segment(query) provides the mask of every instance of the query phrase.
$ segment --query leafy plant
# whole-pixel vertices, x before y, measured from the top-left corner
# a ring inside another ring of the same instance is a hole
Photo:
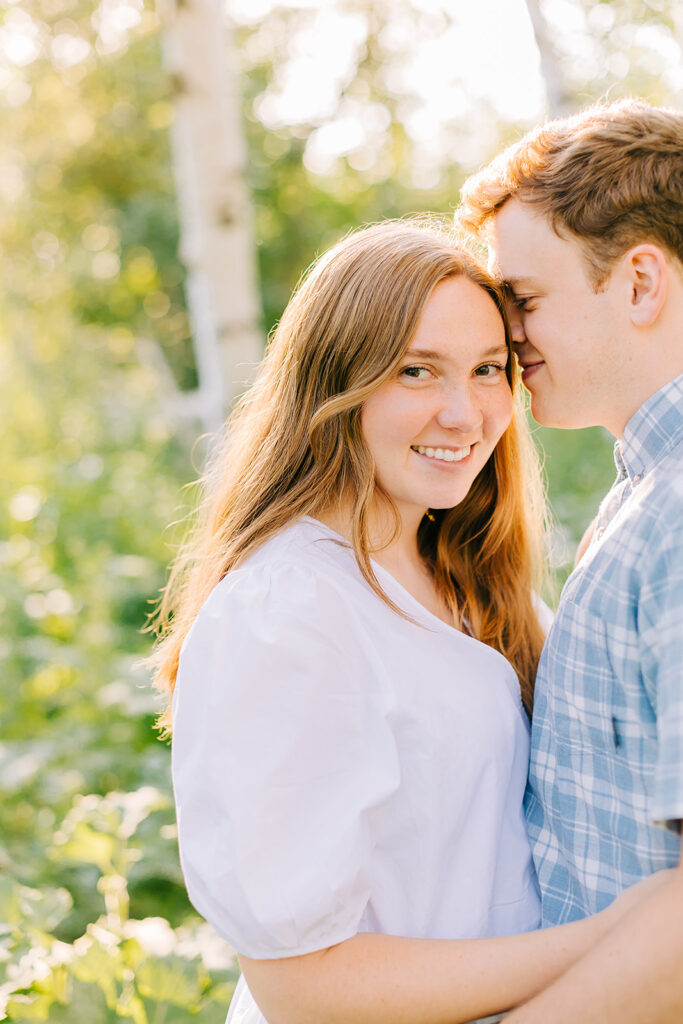
[[[72,897],[64,887],[38,891],[5,877],[0,882],[1,957],[0,1020],[73,1022],[75,1010],[82,1021],[130,1020],[136,1024],[176,1024],[200,1013],[202,1021],[222,1021],[238,975],[230,949],[220,942],[208,926],[196,920],[174,929],[163,917],[131,918],[128,876],[133,865],[151,857],[140,827],[158,811],[170,808],[169,797],[149,785],[131,793],[113,792],[101,797],[91,795],[76,798],[47,852],[51,860],[95,867],[97,875],[96,889],[103,905],[100,913],[72,943],[54,937],[72,908]],[[175,857],[172,827],[165,827],[166,856]]]

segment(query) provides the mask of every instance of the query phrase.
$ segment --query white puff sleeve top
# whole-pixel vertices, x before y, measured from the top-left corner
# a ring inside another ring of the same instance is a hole
[[[237,951],[255,959],[299,955],[338,943],[362,931],[431,938],[474,937],[530,930],[539,925],[539,903],[522,810],[528,758],[529,731],[514,670],[500,654],[435,618],[379,566],[375,567],[381,586],[414,621],[401,618],[368,587],[348,546],[322,523],[306,518],[277,534],[215,587],[184,643],[173,704],[173,772],[182,865],[191,901]]]

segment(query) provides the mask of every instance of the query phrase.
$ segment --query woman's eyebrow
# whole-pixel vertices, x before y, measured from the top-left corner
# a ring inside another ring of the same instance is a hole
[[[444,353],[433,350],[418,348],[411,348],[406,349],[405,355],[407,356],[428,359],[440,359],[444,358]]]
[[[446,353],[428,349],[416,348],[409,348],[405,353],[405,357],[433,360],[447,360],[450,356]],[[508,347],[504,344],[499,344],[491,347],[479,355],[483,359],[495,356],[508,356]]]

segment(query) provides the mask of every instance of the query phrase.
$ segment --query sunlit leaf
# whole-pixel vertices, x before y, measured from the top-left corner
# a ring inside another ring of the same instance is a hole
[[[77,823],[69,833],[62,838],[62,832],[58,836],[55,848],[61,858],[87,862],[95,864],[103,872],[112,871],[114,858],[119,845],[114,837],[95,830],[83,821]]]
[[[136,973],[136,984],[142,996],[161,1002],[167,1002],[190,1009],[197,1009],[202,994],[210,982],[210,977],[201,965],[201,961],[188,961],[176,956],[168,956],[163,959],[149,956],[138,967]]]
[[[9,1021],[15,1022],[46,1021],[50,1020],[50,1014],[53,1002],[48,994],[34,994],[25,996],[21,995],[10,996],[5,1007]]]
[[[39,890],[19,885],[7,876],[0,876],[0,928],[5,926],[21,925],[25,928],[30,927],[50,933],[66,915],[72,906],[72,897],[66,889],[49,889]]]

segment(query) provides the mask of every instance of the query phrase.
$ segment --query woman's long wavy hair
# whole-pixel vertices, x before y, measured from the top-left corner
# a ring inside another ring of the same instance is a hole
[[[504,322],[510,357],[506,371],[511,388],[518,389],[504,300],[499,289],[472,254],[457,245],[449,231],[421,222],[394,220],[352,233],[315,263],[296,290],[272,336],[258,376],[227,421],[223,439],[204,478],[204,499],[192,531],[173,566],[158,612],[157,686],[172,694],[182,644],[204,600],[216,584],[267,539],[300,517],[317,515],[337,505],[342,495],[352,510],[351,534],[358,565],[369,585],[391,605],[373,573],[368,533],[370,510],[379,492],[373,462],[361,432],[361,408],[365,400],[396,372],[433,288],[446,278],[464,275],[489,293]],[[530,710],[535,673],[543,639],[531,597],[542,572],[541,544],[544,506],[536,456],[517,402],[514,418],[462,503],[424,518],[418,536],[421,554],[432,572],[439,595],[470,633],[506,656],[519,675],[525,707]],[[159,724],[169,732],[171,726],[170,703]]]

